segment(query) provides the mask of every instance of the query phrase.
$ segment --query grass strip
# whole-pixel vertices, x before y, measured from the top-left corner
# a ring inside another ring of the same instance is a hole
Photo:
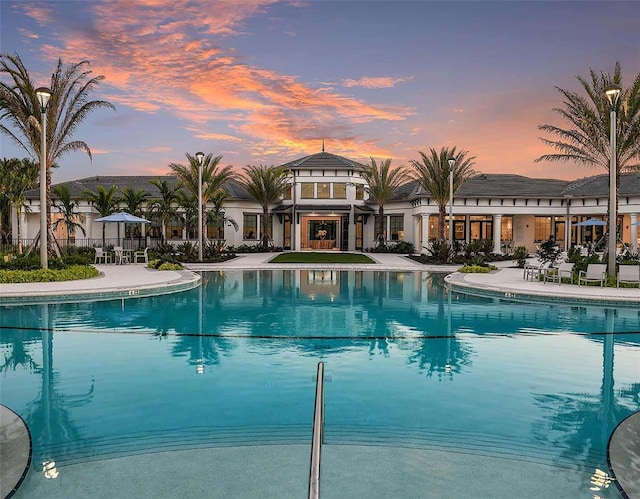
[[[371,264],[376,262],[364,254],[344,253],[305,252],[293,252],[280,254],[273,259],[268,263],[284,263],[339,264]]]

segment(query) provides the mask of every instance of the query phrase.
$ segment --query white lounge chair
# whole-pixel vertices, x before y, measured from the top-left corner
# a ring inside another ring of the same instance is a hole
[[[133,263],[138,263],[138,260],[141,259],[143,263],[148,264],[148,247],[145,247],[143,251],[135,251],[133,257]]]
[[[607,264],[597,264],[593,263],[588,265],[587,270],[579,272],[578,284],[579,286],[584,282],[585,284],[591,282],[600,282],[600,287],[603,287],[604,283],[606,279],[606,272]]]
[[[557,268],[551,269],[545,273],[544,278],[544,282],[550,281],[553,282],[557,281],[560,286],[563,277],[569,279],[569,282],[572,282],[573,268],[575,264],[570,262],[562,262]]]
[[[640,266],[636,265],[624,265],[620,264],[617,276],[617,287],[619,288],[620,283],[634,284],[638,284],[638,287],[640,287]]]
[[[94,248],[95,251],[94,264],[98,264],[101,260],[104,264],[106,264],[110,263],[111,257],[111,255],[107,252],[105,252],[102,248],[98,247]]]

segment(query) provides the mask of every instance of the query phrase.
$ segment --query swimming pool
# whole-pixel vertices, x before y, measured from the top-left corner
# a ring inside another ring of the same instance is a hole
[[[615,486],[592,492],[590,480],[596,469],[607,470],[606,443],[616,423],[640,408],[640,318],[638,310],[520,303],[449,292],[442,287],[443,274],[341,271],[286,270],[205,273],[202,288],[164,296],[97,302],[1,307],[2,402],[24,418],[33,434],[33,467],[15,497],[299,497],[306,496],[316,363],[325,361],[326,421],[321,483],[322,497],[621,497]],[[45,480],[40,463],[52,459],[57,463],[59,477]]]

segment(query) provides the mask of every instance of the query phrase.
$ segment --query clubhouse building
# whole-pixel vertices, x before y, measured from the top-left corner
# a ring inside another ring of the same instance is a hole
[[[526,246],[532,253],[538,244],[553,235],[561,247],[597,242],[606,231],[606,225],[577,225],[583,221],[594,218],[606,221],[609,192],[609,174],[596,175],[573,181],[531,178],[510,174],[479,174],[466,182],[453,196],[453,221],[446,217],[445,234],[449,231],[449,223],[453,223],[454,238],[459,241],[491,240],[495,252],[510,253],[516,246]],[[363,164],[323,151],[282,165],[291,173],[290,189],[280,202],[270,207],[269,231],[275,246],[299,251],[316,250],[360,251],[375,246],[378,206],[368,198],[366,184],[360,173]],[[384,205],[384,237],[389,244],[402,240],[413,243],[417,252],[423,251],[431,239],[437,238],[438,205],[416,180],[398,188],[392,200]],[[173,187],[177,181],[174,176],[94,176],[67,182],[72,198],[78,202],[79,222],[87,233],[78,230],[68,238],[64,224],[58,225],[54,235],[62,245],[68,240],[78,246],[102,245],[103,223],[94,221],[101,216],[81,195],[86,191],[95,191],[99,185],[107,189],[113,185],[149,192],[149,200],[159,198],[160,194],[150,179],[164,179]],[[227,246],[254,245],[260,241],[262,209],[235,180],[223,185],[230,196],[223,208],[225,217],[238,223],[237,231],[229,222],[207,227],[208,239],[225,239]],[[197,241],[197,227],[187,231],[179,206],[176,215],[165,228],[164,235],[160,224],[130,224],[110,223],[105,226],[107,244],[128,244],[136,247],[153,245],[162,240],[176,244],[189,240]],[[640,215],[640,173],[629,173],[620,176],[618,234],[619,241],[637,246]],[[12,215],[12,237],[16,239],[18,222],[25,242],[36,237],[39,229],[40,205],[39,190],[26,192],[28,211],[24,209],[19,221],[14,208]],[[62,216],[52,207],[53,221]]]

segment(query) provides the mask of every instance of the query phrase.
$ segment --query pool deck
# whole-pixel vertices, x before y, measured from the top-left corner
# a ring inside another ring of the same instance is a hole
[[[102,275],[98,278],[85,280],[50,283],[32,283],[0,284],[0,303],[23,303],[30,300],[45,299],[58,301],[84,299],[104,299],[168,293],[197,286],[200,278],[198,271],[213,270],[233,270],[296,269],[311,268],[319,270],[431,271],[438,272],[454,272],[459,266],[422,265],[401,255],[389,254],[367,254],[378,263],[353,265],[341,264],[269,264],[268,260],[274,257],[274,253],[254,253],[239,256],[227,262],[212,264],[187,264],[187,271],[158,271],[146,268],[143,264],[115,265],[95,265]],[[534,282],[523,279],[523,270],[513,267],[513,260],[497,263],[499,270],[488,274],[453,274],[447,277],[447,284],[454,289],[514,299],[531,297],[545,300],[593,302],[607,304],[640,304],[640,288],[601,288],[597,286],[581,286],[566,284]]]
[[[374,264],[344,265],[269,264],[268,260],[276,255],[272,253],[245,254],[226,262],[214,264],[189,264],[186,271],[159,271],[146,268],[143,264],[115,265],[95,265],[101,273],[99,278],[55,283],[0,284],[0,304],[20,304],[41,300],[62,301],[98,299],[140,296],[169,293],[198,286],[200,281],[199,271],[212,270],[229,270],[300,269],[304,268],[340,270],[413,271],[454,272],[458,266],[429,266],[420,264],[400,255],[388,254],[368,254],[378,262]],[[498,263],[498,270],[488,274],[450,274],[445,280],[450,287],[476,293],[515,299],[537,299],[567,302],[577,301],[629,305],[640,304],[640,288],[601,288],[597,286],[579,286],[567,284],[532,282],[524,279],[522,269],[514,268],[512,260]],[[29,465],[24,459],[30,459],[30,441],[25,424],[3,408],[0,414],[0,457],[3,464],[0,468],[1,497],[11,496]],[[640,489],[640,474],[636,471],[640,458],[640,441],[625,438],[622,445],[616,437],[609,449],[610,461],[619,485],[633,497]],[[624,435],[640,435],[640,415],[626,419],[619,431],[624,431]]]

